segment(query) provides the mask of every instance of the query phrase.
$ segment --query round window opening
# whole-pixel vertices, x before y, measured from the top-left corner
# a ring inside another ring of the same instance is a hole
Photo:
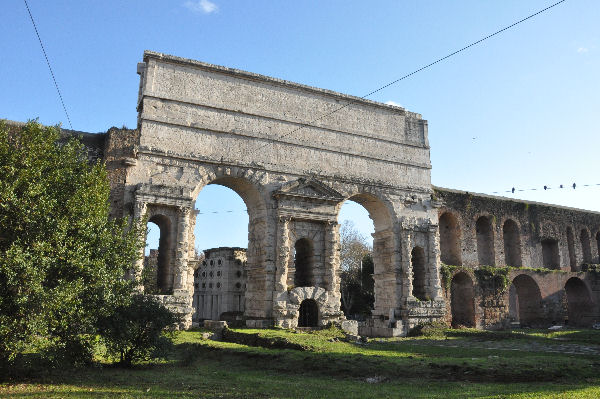
[[[241,282],[240,284],[239,282],[235,284],[235,287],[238,289],[242,288],[241,287]]]

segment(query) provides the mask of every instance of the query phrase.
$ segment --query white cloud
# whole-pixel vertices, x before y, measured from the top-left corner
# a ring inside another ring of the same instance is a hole
[[[584,47],[579,47],[577,50],[578,53],[584,53],[588,52],[588,48]]]
[[[218,6],[214,3],[208,0],[204,0],[194,1],[188,0],[182,5],[192,11],[198,13],[209,14],[218,11]]]
[[[385,104],[403,108],[404,107],[400,104],[390,100],[386,102],[385,103]]]

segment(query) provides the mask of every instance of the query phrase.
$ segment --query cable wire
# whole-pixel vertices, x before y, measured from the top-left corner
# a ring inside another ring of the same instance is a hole
[[[359,98],[360,99],[365,99],[376,93],[401,81],[416,74],[437,64],[493,37],[518,25],[536,16],[545,12],[566,1],[567,0],[561,0],[553,4],[513,23],[495,32],[467,45],[462,48],[436,60],[414,71],[384,85]],[[280,140],[306,127],[314,127],[313,124],[344,109],[358,101],[359,100],[352,100],[345,104],[306,123],[302,123],[298,127],[279,137],[276,139]],[[272,141],[255,149],[255,151],[272,143]],[[253,154],[250,151],[247,156]]]
[[[64,111],[71,130],[73,129],[70,118],[68,113],[60,90],[53,71],[47,55],[42,41],[35,22],[27,2],[27,0],[24,0],[25,5],[29,15],[39,42],[44,56],[48,67],[50,71],[52,79],[56,88],[62,106]]]

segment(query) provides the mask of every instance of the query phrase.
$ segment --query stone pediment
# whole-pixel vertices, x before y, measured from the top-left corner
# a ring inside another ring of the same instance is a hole
[[[274,192],[273,196],[278,199],[282,197],[292,197],[300,199],[309,199],[326,201],[331,202],[342,202],[345,198],[340,193],[328,186],[316,180],[312,179],[301,178],[299,179],[285,184],[278,190]]]

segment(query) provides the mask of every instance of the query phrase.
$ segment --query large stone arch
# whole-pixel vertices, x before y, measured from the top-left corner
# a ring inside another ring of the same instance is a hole
[[[275,248],[275,243],[268,238],[273,236],[272,226],[270,222],[268,189],[266,185],[264,172],[259,170],[231,167],[214,167],[206,166],[197,170],[202,179],[195,185],[192,195],[195,200],[203,188],[212,184],[225,186],[238,194],[245,203],[249,218],[248,227],[247,269],[247,281],[245,295],[246,304],[245,311],[246,316],[251,318],[270,317],[272,305],[271,292],[273,288]],[[193,233],[194,224],[190,228]]]
[[[398,306],[399,292],[395,270],[397,247],[397,238],[393,228],[394,215],[393,204],[383,193],[373,192],[364,187],[352,187],[343,192],[345,199],[337,205],[336,211],[338,215],[343,203],[348,200],[356,202],[366,209],[374,225],[375,231],[373,235],[373,255],[374,271],[373,275],[375,298],[373,316],[388,316],[390,311]]]

